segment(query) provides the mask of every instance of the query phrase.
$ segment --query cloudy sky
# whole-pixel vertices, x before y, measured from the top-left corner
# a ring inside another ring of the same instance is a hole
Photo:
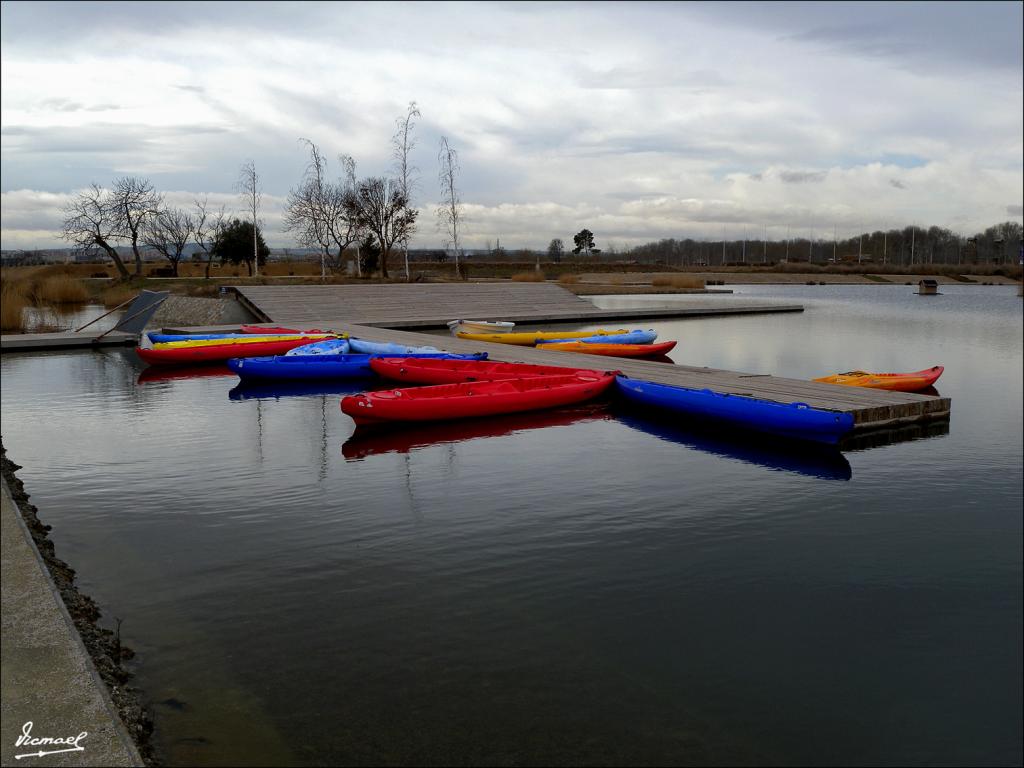
[[[589,227],[599,246],[620,248],[666,237],[787,237],[827,236],[915,223],[970,233],[1004,220],[1021,221],[1024,178],[1022,3],[638,3],[50,3],[5,1],[1,4],[2,249],[58,246],[62,204],[79,189],[123,175],[148,176],[171,203],[186,205],[199,195],[237,210],[242,206],[233,190],[242,164],[252,158],[263,180],[267,240],[274,246],[293,244],[280,229],[282,205],[307,163],[299,136],[315,140],[338,172],[337,154],[354,155],[360,177],[390,173],[395,122],[413,99],[423,115],[414,129],[420,223],[413,247],[436,247],[443,239],[435,224],[438,140],[444,135],[460,154],[467,248],[497,241],[509,249],[541,246]]]

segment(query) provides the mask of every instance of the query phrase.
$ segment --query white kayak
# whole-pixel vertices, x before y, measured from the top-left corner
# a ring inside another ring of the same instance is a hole
[[[502,332],[507,331],[515,327],[515,323],[507,321],[492,321],[464,320],[461,319],[449,321],[447,325],[453,335],[465,331],[472,332]]]

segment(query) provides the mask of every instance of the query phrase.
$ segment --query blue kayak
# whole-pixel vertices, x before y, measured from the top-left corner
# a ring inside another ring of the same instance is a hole
[[[331,355],[275,356],[231,359],[227,361],[229,369],[244,379],[283,380],[320,380],[367,377],[376,376],[369,364],[371,357],[382,355],[356,354]],[[470,360],[485,360],[488,353],[456,354],[438,352],[414,354],[402,353],[401,357],[423,357]]]
[[[627,401],[640,405],[658,408],[705,420],[722,420],[739,426],[789,437],[833,444],[853,429],[853,414],[814,409],[804,403],[785,404],[738,395],[717,393],[707,389],[695,389],[636,380],[620,375],[617,379],[617,388]]]
[[[585,337],[570,340],[574,342],[605,344],[649,344],[655,341],[657,334],[654,330],[642,330],[638,329],[626,333]],[[550,343],[563,343],[567,340],[537,340],[537,346]]]
[[[400,355],[426,353],[443,354],[442,350],[429,346],[408,346],[395,343],[375,342],[351,337],[348,339],[352,353],[386,355]]]

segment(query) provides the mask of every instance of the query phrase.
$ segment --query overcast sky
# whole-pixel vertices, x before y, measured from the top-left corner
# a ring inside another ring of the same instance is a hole
[[[1021,221],[1024,183],[1022,3],[437,3],[51,3],[6,1],[1,4],[2,248],[59,246],[60,206],[79,189],[123,175],[147,176],[171,203],[188,204],[199,195],[240,211],[235,185],[241,165],[251,158],[262,176],[267,240],[276,247],[294,243],[280,228],[282,203],[301,177],[307,159],[298,137],[315,140],[338,172],[337,154],[354,155],[359,176],[389,174],[395,121],[414,99],[423,115],[414,129],[420,220],[413,247],[436,247],[442,240],[432,208],[439,201],[437,152],[441,135],[460,153],[465,246],[541,247],[588,227],[600,248],[620,248],[666,237],[762,237],[827,237],[913,223],[942,225],[967,234],[1004,220]]]

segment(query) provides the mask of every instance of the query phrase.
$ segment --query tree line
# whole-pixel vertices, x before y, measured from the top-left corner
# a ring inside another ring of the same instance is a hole
[[[1015,264],[1020,257],[1023,227],[1019,223],[1006,221],[969,236],[961,236],[948,229],[936,226],[925,227],[907,226],[903,228],[860,233],[849,237],[828,239],[790,238],[783,240],[754,239],[734,240],[707,240],[667,238],[633,247],[628,257],[643,262],[682,266],[715,266],[745,264],[800,262],[823,263],[879,263],[884,265],[905,266],[932,264]]]

